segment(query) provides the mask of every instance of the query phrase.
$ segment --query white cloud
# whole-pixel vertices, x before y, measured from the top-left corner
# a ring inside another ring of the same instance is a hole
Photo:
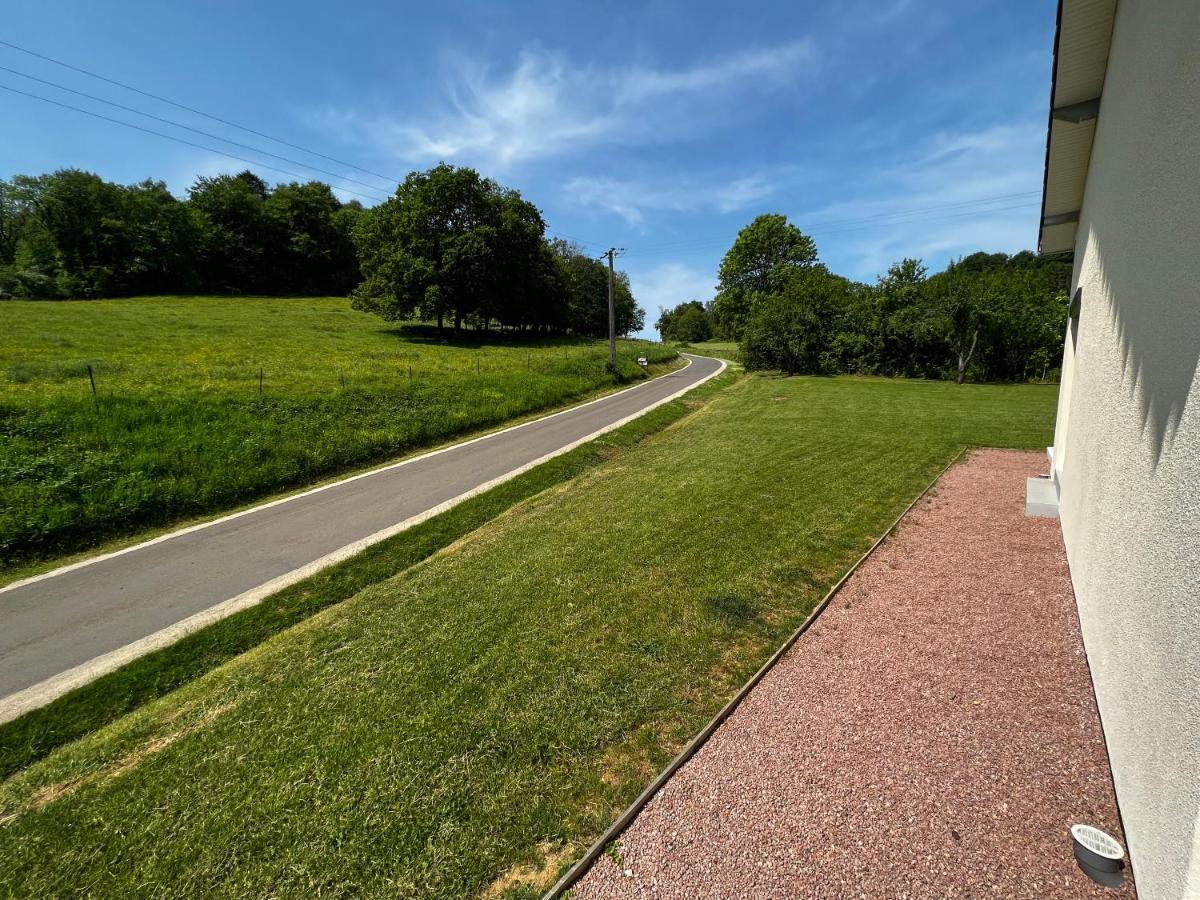
[[[890,25],[906,13],[912,4],[912,0],[894,0],[889,4],[874,8],[873,22],[878,27],[884,27]]]
[[[357,110],[323,110],[313,117],[317,125],[355,139],[372,141],[392,155],[410,164],[446,160],[478,162],[493,169],[579,150],[586,146],[610,142],[642,142],[662,139],[665,115],[681,116],[680,102],[710,101],[716,92],[772,89],[790,84],[798,68],[816,61],[814,43],[802,40],[773,47],[748,50],[686,69],[660,69],[637,65],[608,70],[571,66],[561,55],[534,49],[524,50],[512,71],[500,75],[471,62],[459,61],[445,84],[446,103],[422,122],[390,113],[365,114]]]
[[[761,173],[727,180],[687,181],[658,185],[642,180],[627,181],[604,177],[578,177],[568,182],[565,191],[569,199],[577,205],[596,207],[619,215],[632,225],[640,227],[649,211],[682,212],[711,211],[727,213],[743,209],[774,194],[779,186],[779,177]]]
[[[642,334],[654,334],[653,323],[657,320],[660,308],[669,308],[685,301],[694,299],[706,302],[715,295],[715,278],[712,273],[676,262],[670,262],[642,270],[632,267],[627,268],[633,293],[637,302],[646,312],[646,327]]]
[[[938,266],[948,258],[976,250],[1015,251],[1035,244],[1044,150],[1044,122],[1026,122],[999,124],[971,131],[935,134],[907,160],[871,173],[855,197],[792,217],[804,229],[811,230],[823,252],[829,246],[849,276],[871,278],[903,256],[918,256]],[[998,198],[984,203],[973,202],[984,198]]]
[[[679,93],[689,93],[709,90],[747,79],[780,79],[789,75],[800,65],[814,62],[816,58],[815,44],[807,39],[774,47],[744,51],[709,64],[682,70],[666,71],[632,67],[617,75],[619,100],[631,102]]]
[[[907,154],[896,153],[892,164],[861,172],[851,180],[835,169],[764,174],[726,185],[687,183],[663,189],[649,182],[625,183],[599,179],[577,180],[572,184],[575,201],[605,207],[639,226],[650,210],[695,211],[743,208],[766,196],[797,225],[815,237],[823,260],[844,275],[870,281],[904,256],[920,257],[936,270],[950,258],[979,250],[1014,252],[1035,245],[1045,124],[1030,120],[953,133],[938,133],[910,148]],[[668,257],[678,253],[714,255],[709,272],[668,261],[640,273],[632,271],[636,295],[653,322],[659,306],[670,306],[689,298],[707,299],[712,296],[717,261],[733,237],[697,236],[691,241],[673,241],[662,247]],[[854,186],[854,192],[844,200],[801,211],[783,202],[800,178]]]

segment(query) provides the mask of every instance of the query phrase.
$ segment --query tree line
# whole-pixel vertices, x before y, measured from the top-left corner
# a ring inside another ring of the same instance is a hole
[[[457,334],[465,321],[483,329],[492,323],[518,330],[563,331],[595,336],[608,334],[608,273],[605,265],[567,241],[545,239],[545,223],[539,210],[520,195],[471,169],[442,164],[427,171],[411,173],[388,200],[365,213],[355,231],[363,279],[352,295],[355,306],[395,320],[418,318],[437,322],[440,331],[449,322]],[[613,286],[617,333],[626,334],[643,329],[644,313],[636,304],[626,273],[616,273]]]
[[[41,176],[20,176],[0,183],[0,296],[34,299],[90,298],[169,293],[346,294],[358,283],[358,263],[351,232],[364,209],[356,202],[342,204],[327,184],[317,182],[280,184],[273,188],[252,172],[197,178],[184,201],[174,197],[163,182],[149,180],[129,186],[112,183],[85,171],[68,169]]]
[[[930,275],[920,260],[906,258],[895,264],[872,285],[852,281],[830,271],[819,260],[815,243],[781,215],[763,215],[741,230],[721,263],[715,300],[708,303],[688,301],[662,311],[656,326],[664,339],[692,342],[718,338],[737,342],[746,368],[810,374],[848,373],[980,381],[1023,381],[1048,376],[1058,364],[1068,308],[1070,259],[1040,257],[1026,250],[1016,255],[976,253],[952,262],[945,271]]]
[[[271,186],[251,172],[197,178],[184,199],[175,198],[161,180],[121,186],[76,168],[0,181],[0,298],[55,299],[191,293],[328,296],[351,295],[355,306],[394,320],[420,318],[460,330],[464,325],[607,335],[608,273],[605,265],[569,242],[546,239],[542,213],[521,195],[470,169],[443,165],[411,174],[388,200],[369,210],[355,201],[341,203],[329,185],[318,181]],[[626,275],[617,272],[614,282],[617,329],[622,335],[642,329],[644,322]]]

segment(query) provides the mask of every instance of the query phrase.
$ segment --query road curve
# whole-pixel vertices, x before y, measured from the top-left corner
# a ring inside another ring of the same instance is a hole
[[[130,661],[268,596],[272,593],[603,433],[685,392],[725,369],[722,361],[688,355],[689,364],[682,369],[570,409],[206,523],[0,588],[0,722],[9,720]]]

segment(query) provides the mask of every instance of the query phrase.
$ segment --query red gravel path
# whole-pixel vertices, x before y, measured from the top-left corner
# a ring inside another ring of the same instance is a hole
[[[979,451],[944,475],[938,487],[849,581],[827,610],[687,765],[674,776],[621,837],[619,867],[605,854],[577,886],[572,898],[655,897],[927,897],[1070,898],[1135,896],[1129,878],[1121,891],[1097,887],[1075,867],[1068,828],[1074,821],[1089,821],[1120,837],[1114,797],[1057,521],[1024,517],[1024,478],[1044,469],[1044,456],[1025,452]]]

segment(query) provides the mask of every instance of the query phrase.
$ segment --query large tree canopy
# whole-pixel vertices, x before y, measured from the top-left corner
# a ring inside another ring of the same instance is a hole
[[[222,293],[347,294],[358,281],[357,259],[349,235],[359,204],[342,204],[324,183],[289,184],[271,188],[251,172],[198,178],[185,201],[175,198],[162,182],[148,180],[128,187],[107,182],[92,173],[69,169],[37,177],[18,176],[0,183],[0,297],[69,298],[203,291]]]
[[[790,374],[831,374],[837,370],[837,335],[841,329],[844,313],[849,307],[852,285],[848,280],[832,274],[824,266],[816,265],[792,270],[775,291],[763,293],[751,313],[741,345],[743,362],[749,369],[778,369]]]
[[[698,300],[689,300],[670,309],[661,309],[659,320],[654,324],[664,341],[694,342],[707,341],[713,334],[710,310]]]
[[[544,225],[540,212],[517,193],[481,176],[474,170],[442,164],[428,171],[411,173],[391,199],[364,214],[355,231],[363,280],[354,293],[355,305],[395,320],[419,316],[439,321],[452,316],[456,334],[469,314],[514,325],[526,318],[516,297],[539,296],[552,290],[543,239]]]
[[[606,336],[608,332],[608,269],[605,263],[585,253],[576,246],[562,240],[555,240],[551,245],[566,294],[566,319],[569,330],[578,334],[592,336]],[[614,280],[614,305],[617,333],[624,335],[641,330],[644,325],[644,313],[636,304],[627,274],[617,271]]]
[[[748,368],[817,374],[843,372],[968,380],[1024,380],[1051,374],[1061,356],[1061,342],[1066,316],[1071,261],[1031,254],[977,253],[952,262],[944,271],[930,276],[920,259],[904,259],[894,265],[872,286],[854,283],[833,274],[816,261],[816,246],[779,216],[760,216],[739,234],[722,264],[720,292],[710,310],[688,303],[662,314],[663,337],[678,339],[678,320],[686,308],[693,317],[707,311],[710,325],[720,334],[740,338],[742,358]]]
[[[786,215],[766,214],[757,217],[739,232],[733,244],[722,260],[718,274],[718,290],[714,311],[718,326],[723,333],[734,339],[740,339],[757,299],[779,291],[794,273],[817,263],[817,249],[813,240],[787,221]]]

